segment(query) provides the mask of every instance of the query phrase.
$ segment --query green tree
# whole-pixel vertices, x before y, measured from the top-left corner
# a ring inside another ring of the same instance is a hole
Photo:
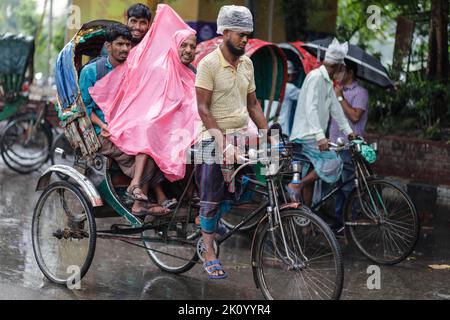
[[[40,32],[35,40],[35,57],[34,61],[35,65],[35,72],[46,72],[48,61],[48,55],[47,51],[49,38],[47,28],[45,28],[45,23],[41,26],[40,24],[43,12],[37,12],[37,7],[36,0],[0,0],[0,34],[3,33],[23,34],[32,36],[36,36],[36,32]],[[55,60],[56,56],[63,47],[65,38],[65,17],[54,18],[53,24],[52,57],[49,59]]]

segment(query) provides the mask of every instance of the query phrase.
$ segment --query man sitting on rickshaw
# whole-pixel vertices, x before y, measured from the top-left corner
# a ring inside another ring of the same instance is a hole
[[[151,25],[151,21],[152,15],[151,11],[149,7],[141,3],[138,3],[133,5],[128,8],[126,17],[127,21],[126,23],[130,30],[132,35],[132,47],[133,47],[140,43],[150,29]]]
[[[132,46],[132,35],[128,27],[122,24],[118,23],[110,26],[106,31],[106,47],[108,51],[108,57],[103,57],[88,65],[83,68],[80,75],[80,88],[82,97],[88,114],[93,124],[102,148],[98,151],[103,155],[109,157],[115,160],[125,175],[129,176],[132,180],[127,190],[127,195],[133,199],[132,213],[137,216],[144,216],[148,214],[158,215],[167,214],[170,210],[172,203],[166,197],[160,184],[165,179],[153,160],[147,154],[129,155],[122,151],[109,139],[111,135],[103,113],[94,102],[88,90],[95,85],[95,83],[104,77],[115,68],[124,63],[127,59]],[[147,195],[150,187],[154,190],[159,204],[149,204]]]
[[[132,36],[131,45],[132,48],[138,45],[149,31],[151,26],[152,13],[149,7],[142,3],[138,3],[131,6],[127,9],[126,18],[126,24],[130,31]],[[105,44],[101,52],[101,56],[106,57],[108,56],[108,51]]]
[[[196,135],[196,122],[200,124],[194,87],[195,73],[190,65],[195,58],[196,40],[196,32],[187,25],[172,8],[166,5],[159,5],[150,33],[139,45],[139,50],[132,50],[127,63],[96,84],[90,91],[92,97],[107,119],[111,135],[110,140],[127,154],[147,154],[153,159],[168,181],[173,182],[185,179],[187,154],[188,149],[193,145]]]

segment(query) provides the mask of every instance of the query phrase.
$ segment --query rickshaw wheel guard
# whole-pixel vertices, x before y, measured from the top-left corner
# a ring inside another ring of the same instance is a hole
[[[93,184],[84,176],[75,169],[71,167],[63,165],[54,165],[46,170],[43,174],[39,179],[37,184],[36,191],[43,191],[50,184],[50,180],[53,173],[59,173],[67,176],[73,179],[76,185],[80,187],[89,200],[93,208],[103,206],[103,202],[101,197],[99,193]]]

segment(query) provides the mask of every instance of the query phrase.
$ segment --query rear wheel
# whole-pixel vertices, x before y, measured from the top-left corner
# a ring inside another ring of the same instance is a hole
[[[48,160],[52,137],[51,127],[44,121],[36,125],[36,117],[32,114],[26,114],[16,119],[7,125],[0,139],[0,152],[4,162],[13,171],[23,174],[27,174],[37,170]]]
[[[362,253],[368,258],[376,263],[390,265],[398,263],[405,259],[411,254],[418,239],[420,230],[418,214],[412,201],[406,193],[398,187],[389,182],[381,180],[367,181],[367,186],[364,186],[360,197],[357,188],[350,194],[345,210],[345,223],[353,240]]]
[[[297,210],[289,210],[281,213],[281,222],[271,230],[268,221],[258,231],[257,239],[253,249],[255,253],[253,260],[255,265],[256,279],[265,298],[272,300],[326,300],[339,299],[342,290],[344,273],[341,252],[336,239],[327,224],[304,206]]]
[[[96,242],[96,227],[91,205],[80,190],[72,184],[66,181],[59,181],[48,186],[39,199],[35,208],[32,223],[32,241],[35,257],[39,267],[45,276],[54,283],[65,285],[70,279],[74,279],[74,273],[81,280],[90,267],[94,255]]]
[[[196,225],[194,219],[188,219],[184,217],[175,222],[161,226],[161,227],[147,230],[142,233],[143,242],[151,259],[161,270],[172,273],[178,274],[186,272],[194,266],[199,258],[197,254],[197,243],[201,237],[201,233],[199,229]],[[186,217],[188,208],[180,208],[177,215],[183,213]],[[170,218],[164,218],[170,220]]]

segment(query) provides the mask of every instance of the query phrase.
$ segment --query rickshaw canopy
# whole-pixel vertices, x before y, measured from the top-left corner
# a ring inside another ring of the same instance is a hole
[[[30,36],[8,34],[0,35],[0,91],[6,98],[6,100],[14,100],[21,91],[25,79],[25,75],[28,67],[31,67],[30,76],[31,80],[33,76],[32,68],[32,64],[35,47],[34,42],[34,38]]]
[[[58,56],[55,68],[55,75],[59,108],[58,113],[61,121],[65,121],[71,117],[82,111],[81,106],[80,91],[78,82],[78,78],[83,62],[82,57],[86,56],[92,59],[100,56],[105,40],[105,31],[106,27],[116,22],[107,20],[97,20],[84,24],[74,37],[63,49]]]
[[[86,113],[85,107],[82,99],[78,82],[78,78],[84,62],[85,58],[91,60],[100,56],[105,42],[105,31],[108,26],[117,22],[108,20],[97,20],[84,24],[73,38],[63,49],[58,56],[55,68],[55,75],[57,91],[57,103],[56,107],[61,126],[65,129],[65,134],[72,147],[80,150],[82,157],[93,161],[100,146],[91,122]]]

